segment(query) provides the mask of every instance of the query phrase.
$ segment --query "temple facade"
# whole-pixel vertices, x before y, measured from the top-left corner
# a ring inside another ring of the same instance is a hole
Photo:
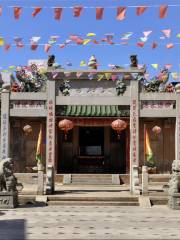
[[[118,69],[103,71],[96,70],[66,71],[62,69],[55,69],[50,67],[46,69],[46,86],[39,91],[12,91],[12,89],[4,88],[1,93],[1,158],[12,157],[14,161],[15,172],[27,173],[35,171],[33,169],[37,164],[37,144],[40,130],[42,131],[41,148],[41,163],[44,168],[45,174],[50,168],[52,171],[48,181],[53,182],[51,178],[58,174],[70,174],[75,173],[86,174],[90,173],[107,174],[129,174],[130,178],[131,188],[133,188],[133,172],[134,166],[139,173],[142,166],[148,163],[148,154],[151,154],[150,167],[155,168],[156,173],[167,173],[171,171],[171,164],[174,159],[180,159],[180,95],[177,91],[171,92],[157,91],[153,92],[149,91],[143,86],[142,81],[145,69],[132,68],[128,69]],[[127,126],[119,132],[113,129],[112,124],[119,119]],[[61,122],[66,119],[71,123],[70,130],[61,128]],[[4,73],[1,80],[5,81],[11,77],[7,73]],[[25,131],[26,126],[30,126],[32,130],[29,133]],[[157,127],[160,131],[156,132],[154,127]]]

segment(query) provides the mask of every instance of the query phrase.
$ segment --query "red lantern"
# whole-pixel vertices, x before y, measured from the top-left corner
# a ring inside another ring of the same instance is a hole
[[[112,129],[116,131],[117,131],[118,137],[119,140],[120,138],[120,132],[125,129],[126,129],[127,125],[128,124],[124,121],[120,119],[116,119],[118,120],[113,121],[111,124]]]
[[[154,126],[152,129],[152,130],[155,134],[156,135],[160,134],[161,132],[161,127],[157,126]]]
[[[65,120],[61,120],[58,125],[60,129],[64,131],[65,135],[65,140],[67,140],[67,134],[69,130],[73,129],[74,125],[72,121],[67,119],[63,119]]]

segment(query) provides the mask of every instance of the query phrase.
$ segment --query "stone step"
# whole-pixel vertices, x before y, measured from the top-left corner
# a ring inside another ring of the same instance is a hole
[[[104,201],[108,202],[138,202],[139,200],[139,198],[134,196],[135,197],[131,196],[114,197],[109,197],[103,196],[105,197],[88,196],[90,197],[69,196],[52,195],[48,195],[48,201],[84,201],[88,202],[89,201],[94,202],[92,201],[100,202]]]
[[[149,186],[162,185],[163,186],[168,184],[168,180],[167,182],[149,182]]]
[[[108,185],[112,184],[112,175],[110,174],[72,174],[71,177],[71,182],[72,184],[76,184],[81,185],[81,184],[86,185],[84,184],[89,185]]]
[[[150,196],[150,201],[152,205],[167,205],[168,201],[168,196],[161,196],[163,197],[159,196]]]
[[[49,206],[56,205],[60,205],[77,206],[139,206],[139,203],[137,202],[118,202],[112,201],[114,202],[106,201],[99,201],[101,202],[97,201],[48,201],[47,204]]]

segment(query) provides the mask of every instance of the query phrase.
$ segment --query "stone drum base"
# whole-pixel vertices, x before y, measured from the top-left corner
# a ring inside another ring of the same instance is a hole
[[[0,192],[0,209],[10,208],[14,208],[18,206],[18,193],[16,192]]]
[[[170,208],[177,210],[180,210],[180,193],[174,193],[173,195],[169,196],[169,200],[168,204]]]

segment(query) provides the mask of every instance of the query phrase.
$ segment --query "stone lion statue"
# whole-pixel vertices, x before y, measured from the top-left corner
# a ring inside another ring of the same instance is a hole
[[[17,185],[17,180],[13,173],[13,162],[11,158],[5,158],[7,159],[0,160],[0,191],[6,191],[10,192],[17,191],[16,187]]]
[[[172,204],[172,200],[173,194],[178,193],[180,193],[180,160],[174,160],[172,164],[172,172],[171,177],[169,183],[169,192],[168,190],[169,198],[168,205],[171,206]]]

